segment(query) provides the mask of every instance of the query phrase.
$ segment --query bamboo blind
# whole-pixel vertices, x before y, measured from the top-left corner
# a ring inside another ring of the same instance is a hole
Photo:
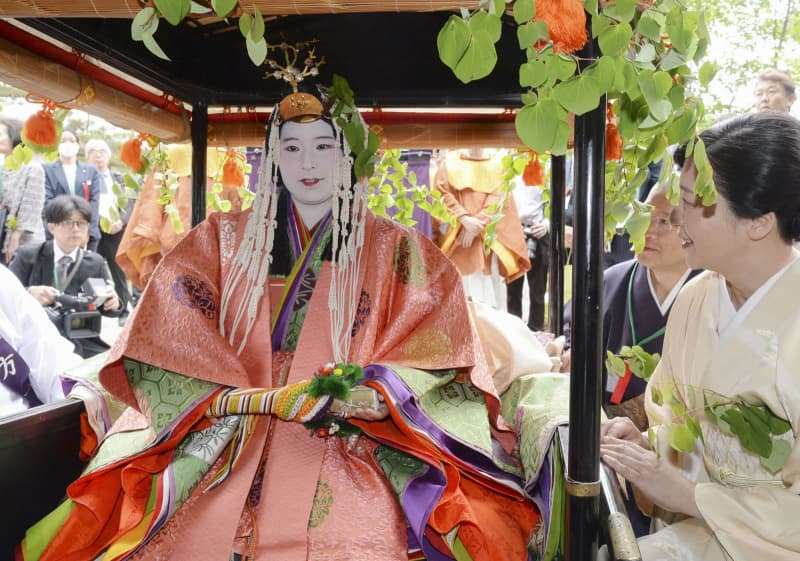
[[[251,13],[256,4],[263,15],[285,15],[342,13],[457,11],[464,3],[456,0],[268,0],[240,0],[242,8]],[[82,17],[133,18],[143,6],[136,0],[0,0],[0,17]]]

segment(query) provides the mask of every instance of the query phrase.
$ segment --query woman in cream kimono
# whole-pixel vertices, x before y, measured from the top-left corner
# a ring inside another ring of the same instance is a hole
[[[800,510],[800,446],[795,442],[800,423],[800,302],[796,293],[800,282],[800,254],[791,243],[800,237],[800,121],[777,112],[736,116],[702,132],[718,194],[715,203],[705,206],[695,192],[698,171],[692,158],[676,157],[683,167],[681,174],[682,237],[689,267],[707,269],[682,289],[668,321],[662,359],[647,386],[646,407],[659,455],[627,419],[614,419],[602,427],[601,455],[605,462],[637,487],[641,505],[650,501],[674,522],[639,541],[643,560],[762,561],[800,559],[800,538],[795,517]],[[735,419],[742,410],[757,411],[779,428],[770,429],[771,448],[763,451],[764,435],[741,438],[736,433],[755,435],[757,421],[749,419],[742,429],[717,418]],[[687,423],[683,408],[702,432],[692,453],[679,453],[665,445],[671,435],[686,433],[679,425]]]

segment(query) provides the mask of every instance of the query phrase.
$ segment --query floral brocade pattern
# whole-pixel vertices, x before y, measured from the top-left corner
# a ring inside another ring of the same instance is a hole
[[[314,498],[313,507],[310,514],[308,526],[311,528],[315,528],[321,525],[325,518],[330,514],[334,499],[333,491],[328,483],[318,480],[316,493]]]
[[[425,265],[421,257],[419,249],[416,244],[412,242],[408,236],[402,236],[396,247],[393,261],[395,273],[402,284],[411,285],[420,287],[425,285],[426,277]]]
[[[431,327],[418,330],[411,335],[403,346],[403,354],[407,357],[412,357],[418,359],[424,357],[427,362],[435,364],[440,363],[444,363],[449,357],[452,346],[452,342],[449,336],[441,329]]]
[[[208,320],[215,320],[217,311],[214,299],[213,294],[206,284],[194,275],[184,274],[176,277],[172,286],[173,294],[178,302],[192,309],[197,309],[201,311]]]
[[[362,289],[351,331],[351,337],[355,337],[356,335],[364,324],[370,314],[372,305],[371,298],[368,292]]]

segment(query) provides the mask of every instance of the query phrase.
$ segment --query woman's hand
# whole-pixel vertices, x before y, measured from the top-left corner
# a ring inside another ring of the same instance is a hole
[[[475,239],[480,235],[484,228],[483,223],[478,219],[469,215],[463,215],[458,220],[463,228],[461,235],[461,243],[463,247],[470,247]]]
[[[695,484],[686,478],[680,470],[665,460],[658,458],[654,451],[645,448],[632,441],[620,439],[612,436],[603,436],[601,440],[600,456],[602,460],[618,474],[630,482],[648,499],[666,510],[676,513],[682,513],[697,518],[703,518],[694,499]]]
[[[601,438],[601,445],[609,438],[618,439],[632,443],[648,450],[651,448],[650,443],[632,421],[627,417],[615,417],[601,424],[600,434]]]

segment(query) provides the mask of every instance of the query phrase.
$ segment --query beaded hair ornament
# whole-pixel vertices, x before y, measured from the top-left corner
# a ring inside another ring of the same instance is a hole
[[[222,335],[241,353],[251,332],[268,279],[272,256],[279,190],[278,181],[281,125],[287,121],[309,123],[341,111],[342,100],[326,96],[297,91],[297,83],[309,69],[299,72],[288,64],[281,69],[292,78],[286,80],[293,86],[294,92],[285,97],[273,108],[267,125],[258,180],[258,187],[252,210],[247,223],[243,240],[234,259],[231,271],[223,286],[219,327]],[[366,182],[352,182],[353,157],[351,149],[336,119],[330,119],[338,147],[342,147],[335,159],[333,171],[334,193],[332,199],[332,276],[329,297],[329,308],[331,312],[331,332],[334,354],[333,360],[338,363],[348,362],[351,341],[351,331],[359,298],[357,294],[360,268],[360,254],[363,246],[367,204]],[[227,332],[224,322],[234,294],[242,288],[245,295],[235,312],[231,329]],[[306,62],[315,60],[312,53]],[[358,111],[353,107],[348,107],[348,111]],[[276,72],[267,75],[276,78]]]

